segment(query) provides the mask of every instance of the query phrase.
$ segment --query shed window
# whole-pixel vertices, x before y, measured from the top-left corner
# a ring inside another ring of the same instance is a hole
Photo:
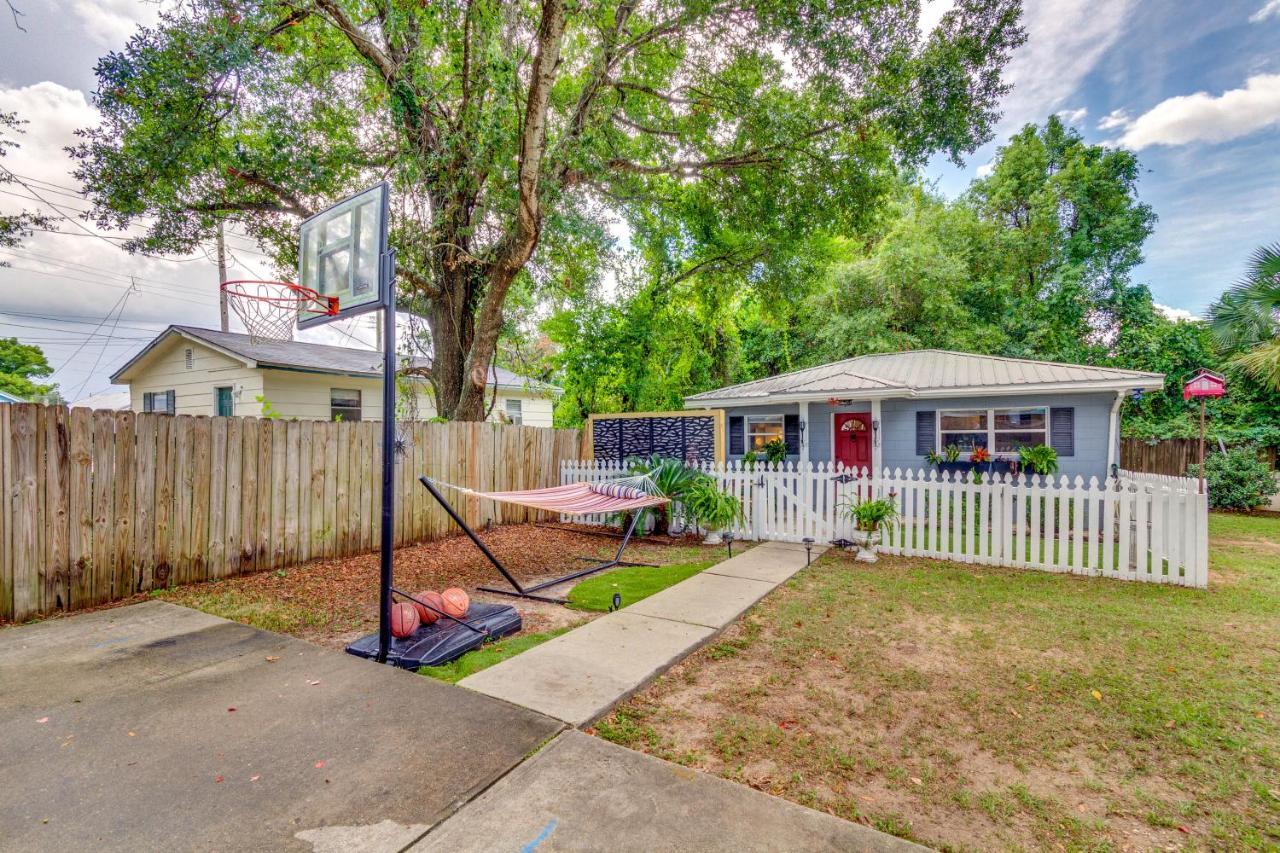
[[[746,428],[747,449],[759,452],[770,442],[776,440],[784,440],[784,417],[780,415],[764,415],[747,417]]]
[[[174,390],[168,390],[157,392],[144,392],[143,397],[143,412],[174,415],[176,410],[176,395]]]
[[[331,389],[331,419],[335,421],[360,421],[362,412],[361,393],[360,389]]]
[[[515,425],[519,425],[523,423],[522,412],[522,401],[519,399],[506,399],[504,406],[504,412],[508,422]]]
[[[1049,413],[1045,407],[1023,407],[1019,408],[946,410],[938,412],[938,431],[942,447],[954,445],[967,453],[979,447],[986,448],[996,453],[1015,453],[1022,446],[1048,445],[1049,441]]]

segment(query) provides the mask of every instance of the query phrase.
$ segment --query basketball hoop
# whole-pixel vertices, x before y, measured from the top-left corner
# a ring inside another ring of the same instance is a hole
[[[339,309],[339,297],[326,297],[309,288],[296,284],[276,281],[234,280],[220,285],[231,307],[244,324],[253,343],[275,340],[293,340],[293,330],[297,323],[300,312],[305,309],[315,314],[336,315]]]

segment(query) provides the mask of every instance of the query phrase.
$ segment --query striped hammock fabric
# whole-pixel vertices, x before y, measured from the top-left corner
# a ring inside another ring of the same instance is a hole
[[[669,499],[650,495],[638,489],[618,484],[601,483],[597,484],[576,483],[555,487],[532,490],[500,492],[480,492],[454,487],[480,498],[558,513],[573,514],[613,513],[667,504]]]

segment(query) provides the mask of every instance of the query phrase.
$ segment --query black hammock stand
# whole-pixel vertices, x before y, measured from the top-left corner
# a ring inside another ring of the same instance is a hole
[[[611,568],[631,566],[652,566],[656,564],[624,561],[622,558],[642,514],[639,510],[632,513],[621,542],[613,558],[530,586],[523,586],[493,553],[436,487],[430,478],[421,475],[418,480],[510,585],[511,589],[480,585],[477,590],[513,597],[559,604],[567,603],[565,598],[538,594],[540,591]],[[579,557],[580,560],[593,561],[598,558]]]

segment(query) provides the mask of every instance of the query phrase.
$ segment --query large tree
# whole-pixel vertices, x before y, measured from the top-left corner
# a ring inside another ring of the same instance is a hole
[[[17,338],[0,338],[0,389],[25,399],[35,399],[52,393],[57,386],[40,384],[33,380],[49,377],[54,372],[40,347],[21,343]]]
[[[835,225],[873,204],[895,168],[941,151],[956,158],[988,138],[1001,93],[1000,71],[1021,38],[1018,0],[960,0],[927,37],[918,33],[919,0],[430,0],[189,0],[99,63],[96,103],[104,118],[74,151],[100,225],[147,228],[129,247],[153,252],[190,250],[224,219],[235,220],[273,249],[282,266],[293,262],[296,220],[379,176],[394,184],[393,228],[404,297],[429,318],[438,408],[446,416],[474,420],[483,412],[484,380],[503,325],[504,303],[518,275],[542,287],[575,287],[571,275],[609,243],[605,223],[619,216],[680,277],[689,269],[754,268],[762,280],[791,261],[786,240]]]

